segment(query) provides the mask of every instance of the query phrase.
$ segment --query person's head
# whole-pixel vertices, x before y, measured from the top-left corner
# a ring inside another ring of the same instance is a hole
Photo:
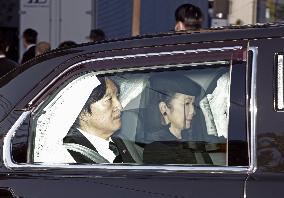
[[[27,29],[23,32],[23,36],[24,46],[26,47],[31,44],[36,44],[37,42],[37,38],[38,34],[37,31],[36,31],[33,29],[29,28]]]
[[[64,48],[73,47],[77,45],[76,42],[72,41],[64,41],[60,43],[58,47],[59,48]]]
[[[43,54],[49,51],[50,51],[51,47],[49,43],[44,41],[37,43],[35,50],[36,56]]]
[[[154,76],[150,78],[150,86],[157,96],[156,109],[158,108],[160,119],[162,125],[170,125],[170,131],[175,134],[179,133],[183,130],[191,127],[193,117],[195,114],[195,102],[196,98],[200,95],[201,91],[201,87],[196,83],[190,79],[182,75],[172,75],[160,75]]]
[[[78,118],[79,120],[79,127],[83,130],[89,133],[94,134],[102,138],[107,139],[116,131],[121,128],[121,113],[122,107],[118,97],[119,90],[114,82],[108,78],[99,78],[101,84],[93,90],[90,96],[84,106]]]
[[[191,4],[183,4],[176,9],[175,14],[175,22],[176,20],[175,29],[176,31],[187,30],[192,30],[197,31],[195,30],[200,30],[202,25],[203,17],[201,10],[197,7]]]
[[[88,38],[89,40],[93,42],[97,42],[105,40],[105,34],[103,30],[99,29],[92,29],[90,32],[90,34]]]

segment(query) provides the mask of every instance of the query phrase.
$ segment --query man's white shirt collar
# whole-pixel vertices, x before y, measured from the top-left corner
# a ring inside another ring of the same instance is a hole
[[[110,162],[112,163],[114,160],[116,156],[115,155],[109,148],[109,142],[113,140],[110,137],[109,140],[106,140],[97,136],[86,132],[81,129],[78,128],[78,129],[91,143],[96,149],[101,156],[102,156]]]

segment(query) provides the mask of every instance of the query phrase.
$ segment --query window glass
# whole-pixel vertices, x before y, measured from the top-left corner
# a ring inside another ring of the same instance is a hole
[[[172,164],[218,166],[236,165],[229,162],[230,157],[230,142],[240,141],[246,143],[245,102],[245,86],[239,87],[236,93],[232,88],[237,82],[234,73],[235,69],[238,76],[245,78],[245,64],[241,63],[235,64],[225,61],[210,62],[167,66],[134,71],[121,71],[108,74],[99,74],[95,72],[85,73],[75,76],[58,89],[54,91],[44,103],[40,105],[34,113],[31,124],[31,140],[28,161],[32,163],[57,164],[63,163],[68,164],[79,163],[94,164],[125,163],[132,164],[157,165]],[[237,165],[247,165],[247,147],[244,156],[245,162]],[[238,130],[232,129],[231,124],[239,126]]]

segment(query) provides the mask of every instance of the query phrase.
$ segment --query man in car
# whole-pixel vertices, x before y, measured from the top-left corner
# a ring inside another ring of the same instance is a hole
[[[130,163],[135,162],[126,147],[123,141],[119,138],[111,136],[121,127],[121,113],[122,107],[120,102],[117,97],[118,93],[118,88],[112,80],[108,78],[99,78],[101,84],[93,90],[73,126],[63,141],[66,148],[77,163]]]

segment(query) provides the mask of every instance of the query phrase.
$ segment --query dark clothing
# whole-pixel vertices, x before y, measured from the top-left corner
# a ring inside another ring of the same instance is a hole
[[[100,156],[97,150],[91,143],[79,130],[75,128],[71,128],[68,134],[64,137],[63,142],[66,143],[73,143],[81,145],[88,148],[95,152],[99,156],[104,159],[102,156]],[[118,151],[114,160],[113,163],[122,163],[120,162],[129,163],[135,163],[135,162],[121,139],[116,137],[112,137],[113,142],[116,147]],[[106,161],[94,161],[78,152],[73,151],[68,149],[68,151],[77,163],[108,163],[106,159]]]
[[[33,46],[29,48],[23,55],[21,63],[22,64],[35,57],[35,50],[36,46]]]
[[[183,130],[181,133],[181,139],[179,139],[175,136],[169,131],[170,125],[165,125],[167,126],[162,127],[162,129],[158,131],[152,133],[148,135],[148,140],[153,142],[154,141],[186,141],[190,140],[192,136],[191,133],[192,133],[191,130]]]
[[[143,162],[149,164],[196,164],[196,160],[193,149],[187,148],[185,142],[173,141],[157,141],[147,145],[144,149],[143,156]]]
[[[17,67],[18,65],[17,63],[7,58],[0,58],[0,78],[10,71]]]
[[[143,154],[143,162],[149,164],[212,164],[212,160],[208,154],[205,150],[205,144],[201,142],[193,142],[187,141],[188,133],[182,133],[182,139],[177,139],[169,130],[168,126],[162,129],[156,133],[155,137],[156,137],[155,141],[145,146]],[[197,160],[196,155],[199,154],[199,159],[202,158],[202,160]]]

